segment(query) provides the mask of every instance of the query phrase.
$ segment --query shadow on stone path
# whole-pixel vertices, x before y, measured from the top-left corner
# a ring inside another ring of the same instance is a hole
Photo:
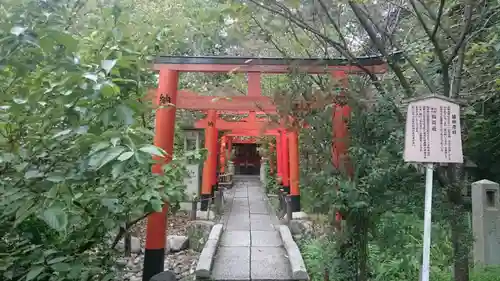
[[[212,280],[292,280],[290,266],[281,238],[275,226],[279,225],[279,221],[267,202],[267,198],[259,180],[258,176],[236,176],[233,189],[225,192],[226,207],[223,220],[224,228],[212,269]]]

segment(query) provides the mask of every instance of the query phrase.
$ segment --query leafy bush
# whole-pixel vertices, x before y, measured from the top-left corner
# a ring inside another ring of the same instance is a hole
[[[183,196],[184,157],[175,157],[170,165],[163,165],[164,175],[151,174],[152,157],[165,155],[164,151],[152,145],[153,133],[149,130],[151,121],[149,105],[142,101],[147,89],[156,79],[147,62],[147,56],[155,50],[155,40],[139,36],[126,28],[130,23],[119,5],[97,3],[86,7],[81,1],[64,1],[6,0],[0,4],[0,114],[0,262],[0,280],[109,280],[114,278],[114,247],[128,229],[151,212],[161,210],[165,201],[174,202]],[[82,11],[87,17],[76,19]]]

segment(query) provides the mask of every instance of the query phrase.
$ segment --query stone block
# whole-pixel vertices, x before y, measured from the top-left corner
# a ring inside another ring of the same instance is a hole
[[[208,221],[196,220],[198,221],[191,221],[187,228],[187,235],[189,239],[189,247],[194,250],[198,252],[202,250],[205,244],[209,237],[212,228],[215,224],[214,222]]]
[[[162,272],[153,276],[150,280],[151,281],[176,281],[177,279],[175,274],[171,271],[165,271],[163,272]]]
[[[211,220],[215,219],[215,212],[211,210],[207,211],[203,211],[199,210],[196,213],[196,219],[199,220]]]
[[[217,249],[221,236],[223,228],[223,224],[216,224],[211,230],[209,235],[209,239],[207,240],[199,257],[197,265],[195,272],[195,275],[200,278],[210,278],[210,273]]]
[[[131,249],[131,253],[139,253],[142,251],[142,247],[141,242],[139,238],[134,236],[131,236],[131,244],[130,242]],[[116,246],[117,249],[121,251],[124,251],[125,249],[124,243],[124,239],[121,239]]]
[[[313,228],[313,224],[311,221],[305,220],[291,220],[288,225],[290,230],[293,235],[307,235],[312,233]]]
[[[167,252],[171,252],[173,253],[181,251],[187,249],[189,245],[189,240],[187,236],[175,235],[168,235],[167,238],[167,243],[166,248],[167,246]]]
[[[200,179],[200,165],[198,164],[187,164],[186,167],[188,175],[184,180],[184,183],[186,187],[185,191],[188,201],[193,201],[193,198],[195,198],[199,196]]]
[[[292,273],[293,280],[309,280],[309,277],[307,273],[306,267],[299,249],[293,238],[289,229],[286,225],[279,225],[279,232],[281,237],[289,260]]]
[[[473,254],[475,263],[483,265],[500,265],[500,205],[499,184],[488,180],[482,180],[473,183],[471,192],[472,202],[472,220],[474,240],[473,249]]]

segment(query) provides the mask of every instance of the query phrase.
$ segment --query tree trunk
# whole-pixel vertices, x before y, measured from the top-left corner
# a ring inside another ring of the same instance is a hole
[[[339,242],[338,253],[338,257],[340,264],[336,272],[339,279],[345,281],[368,281],[368,217],[363,214],[359,214],[355,217],[351,217],[348,219],[344,229],[339,233],[338,244]]]
[[[131,236],[129,232],[127,231],[124,236],[124,252],[126,257],[130,257],[131,255]]]

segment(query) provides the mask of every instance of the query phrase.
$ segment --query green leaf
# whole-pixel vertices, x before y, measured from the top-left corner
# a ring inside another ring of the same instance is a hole
[[[66,272],[70,270],[71,270],[70,264],[66,263],[59,262],[61,263],[52,264],[51,268],[57,272]]]
[[[68,134],[72,131],[71,129],[67,129],[65,130],[64,130],[55,134],[52,138],[54,138],[54,139]]]
[[[66,213],[63,209],[59,207],[54,206],[44,211],[42,215],[42,219],[53,229],[57,231],[64,231],[66,228],[68,224],[68,217]]]
[[[100,90],[103,96],[107,98],[113,97],[115,96],[119,96],[120,92],[120,88],[116,85],[108,82],[108,83],[103,83]]]
[[[110,141],[113,146],[118,146],[116,145],[120,142],[120,138],[119,137],[115,137],[110,140]]]
[[[125,123],[126,125],[130,125],[134,123],[134,111],[130,108],[127,106],[123,104],[122,104],[117,107],[116,112],[121,121]]]
[[[26,276],[26,281],[29,281],[34,279],[44,271],[44,267],[42,266],[34,266],[36,267],[32,267]]]
[[[108,148],[110,145],[110,143],[108,142],[101,142],[99,143],[93,147],[89,154],[90,155],[91,155],[101,150]]]
[[[161,200],[157,199],[152,199],[150,202],[151,205],[153,210],[157,212],[161,212],[162,210],[163,202]]]
[[[106,74],[110,74],[109,73],[115,65],[117,61],[115,60],[103,60],[101,63],[101,67],[104,71],[105,69]]]
[[[123,172],[126,164],[126,162],[119,162],[114,164],[112,170],[112,175],[113,179],[115,179],[119,177]]]
[[[127,151],[129,152],[125,152],[118,157],[119,162],[120,161],[123,161],[127,160],[133,156],[134,152],[132,151]]]
[[[109,273],[103,277],[100,281],[108,281],[113,280],[114,275],[113,273]]]
[[[44,173],[40,171],[36,170],[29,170],[25,173],[24,178],[27,179],[31,179],[40,178],[44,176]]]
[[[166,155],[166,152],[164,151],[160,148],[156,146],[152,145],[149,145],[139,148],[140,151],[151,154],[151,155],[162,156]]]
[[[155,135],[153,131],[146,128],[140,127],[135,129],[137,130],[137,131],[144,134],[149,136],[154,137]]]
[[[106,207],[107,207],[110,212],[117,213],[121,212],[123,210],[123,206],[119,204],[120,202],[118,199],[114,198],[105,198],[101,200],[101,204]]]
[[[82,76],[85,78],[94,82],[97,82],[98,78],[98,76],[94,73],[86,73]]]
[[[47,198],[51,198],[52,199],[56,198],[57,195],[59,191],[59,185],[53,185],[47,194]]]
[[[24,33],[27,29],[26,27],[16,26],[15,26],[11,28],[10,33],[16,36],[19,36]]]
[[[62,173],[54,172],[53,172],[48,174],[46,180],[54,183],[58,183],[64,181],[65,179],[64,175]]]
[[[49,265],[62,262],[68,259],[68,257],[64,256],[60,257],[57,257],[48,261],[47,260],[47,264],[49,264]]]
[[[52,35],[57,42],[65,47],[68,52],[74,52],[76,51],[78,46],[78,41],[68,32],[64,32],[56,31],[52,33]]]
[[[104,125],[105,126],[107,127],[110,123],[112,116],[112,111],[108,109],[109,110],[105,110],[101,115],[101,119]]]
[[[102,161],[107,154],[107,151],[99,151],[91,156],[89,160],[88,165],[93,168],[96,169]]]
[[[98,170],[110,162],[114,160],[125,151],[125,148],[123,147],[114,147],[107,150],[106,153],[99,163],[97,168],[96,169]]]
[[[17,210],[16,215],[16,219],[14,223],[15,226],[21,223],[28,217],[35,212],[33,207],[35,203],[32,199],[30,199],[24,203],[22,207]]]
[[[134,156],[137,162],[141,164],[145,164],[149,162],[151,159],[150,154],[138,153],[134,153]]]

